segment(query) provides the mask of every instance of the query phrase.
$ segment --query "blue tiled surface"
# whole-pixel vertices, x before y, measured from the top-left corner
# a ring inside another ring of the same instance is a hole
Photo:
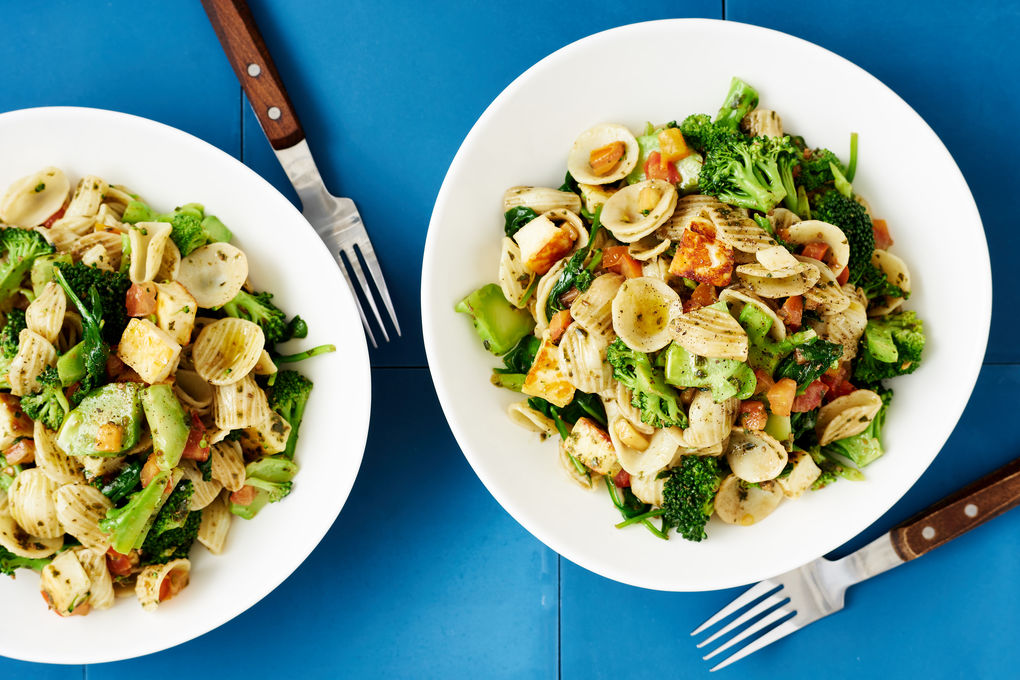
[[[224,677],[568,678],[705,676],[686,633],[734,593],[669,594],[638,590],[604,580],[560,559],[525,532],[493,501],[469,469],[445,425],[426,372],[417,311],[421,254],[433,200],[458,145],[479,113],[506,84],[542,56],[584,35],[633,21],[680,16],[720,17],[778,28],[821,44],[862,65],[892,87],[925,117],[950,148],[973,189],[987,229],[997,293],[988,361],[961,425],[926,475],[889,514],[838,554],[853,549],[925,505],[1017,455],[1017,436],[1010,427],[1020,376],[1010,273],[1013,241],[1011,139],[1020,104],[1010,89],[1019,59],[1020,8],[1014,2],[893,4],[867,0],[847,5],[715,0],[683,2],[441,3],[272,0],[251,3],[300,114],[328,185],[357,200],[376,240],[406,337],[373,353],[375,414],[362,472],[338,523],[304,565],[274,593],[236,620],[186,645],[143,659],[84,668],[35,665],[0,659],[0,678],[178,678],[181,666]],[[5,3],[0,58],[0,111],[54,104],[95,106],[137,113],[186,130],[236,155],[292,197],[197,2]],[[1011,513],[918,561],[851,590],[846,610],[723,674],[732,676],[1017,678],[1020,655],[1014,636],[1020,628],[1020,514]],[[278,655],[223,655],[222,649],[250,649],[252,639],[272,640]],[[335,602],[314,597],[326,578],[347,584]],[[409,424],[387,428],[393,406],[408,402]]]

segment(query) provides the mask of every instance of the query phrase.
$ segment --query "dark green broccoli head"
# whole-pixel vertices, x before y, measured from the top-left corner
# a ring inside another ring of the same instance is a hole
[[[275,381],[268,395],[269,406],[291,425],[291,432],[283,455],[288,458],[293,458],[300,424],[313,384],[307,377],[295,371],[288,370],[277,373]]]
[[[202,511],[190,511],[184,521],[179,527],[170,529],[158,534],[151,531],[145,540],[141,549],[140,563],[144,565],[165,563],[175,559],[184,559],[188,557],[191,548],[197,536],[202,517]]]
[[[844,169],[836,155],[828,149],[820,148],[818,149],[804,149],[799,164],[799,173],[797,177],[797,183],[805,188],[809,192],[819,191],[826,187],[833,187],[834,177],[830,164],[835,164],[838,169]]]
[[[22,309],[11,309],[6,316],[6,322],[0,334],[0,355],[8,361],[14,358],[18,351],[20,332],[27,327],[25,313]]]
[[[662,428],[674,426],[687,427],[687,418],[680,404],[678,392],[665,382],[662,370],[653,367],[647,355],[629,348],[621,339],[617,338],[609,347],[607,353],[607,361],[613,368],[614,377],[632,391],[632,405],[640,410],[642,421],[654,427]]]
[[[912,310],[870,319],[861,342],[854,370],[855,382],[870,384],[901,375],[905,375],[914,372],[920,364],[926,340],[922,322]]]
[[[57,265],[70,288],[78,298],[86,304],[90,303],[90,288],[96,288],[102,309],[102,336],[108,344],[117,344],[128,321],[126,309],[126,294],[131,285],[131,281],[126,274],[109,271],[81,263],[69,264],[61,264]]]
[[[0,302],[7,301],[21,286],[35,259],[40,256],[53,253],[55,249],[38,231],[11,227],[0,229],[0,249],[3,255],[3,260],[0,264]]]
[[[749,139],[736,135],[720,141],[707,150],[704,163],[699,175],[699,186],[702,193],[714,196],[726,203],[744,208],[767,212],[777,205],[786,195],[781,172],[778,166],[778,150],[775,145],[761,138]]]
[[[865,268],[856,284],[863,292],[869,301],[884,297],[898,297],[909,298],[910,293],[891,283],[885,273],[873,265],[869,263],[868,267]]]
[[[875,248],[873,224],[863,205],[852,198],[848,198],[835,190],[830,190],[823,195],[812,208],[812,218],[838,226],[847,238],[850,247],[849,270],[849,282],[854,285],[866,274],[871,266],[871,258]]]
[[[208,243],[208,238],[202,226],[202,220],[194,215],[186,213],[177,213],[167,216],[161,216],[158,220],[169,222],[172,229],[171,238],[180,251],[182,256],[186,256],[196,249]]]
[[[714,510],[714,499],[722,479],[722,473],[716,458],[709,456],[691,456],[682,457],[679,465],[670,470],[664,486],[662,507],[664,520],[668,525],[673,526],[684,539],[692,541],[700,541],[707,538],[706,525]]]
[[[241,289],[236,296],[222,307],[225,314],[232,317],[244,319],[259,325],[264,332],[267,345],[273,345],[288,340],[292,337],[291,328],[287,321],[285,313],[275,306],[272,302],[273,295],[267,292],[258,292],[250,293]]]
[[[59,430],[70,408],[69,404],[63,391],[63,387],[56,368],[51,366],[47,368],[39,375],[38,380],[41,386],[41,390],[21,398],[21,407],[25,414],[34,420],[40,421],[48,428],[55,431]]]
[[[685,141],[689,147],[702,154],[712,147],[739,134],[734,128],[720,126],[713,122],[707,114],[692,114],[683,120],[678,127],[683,135]]]

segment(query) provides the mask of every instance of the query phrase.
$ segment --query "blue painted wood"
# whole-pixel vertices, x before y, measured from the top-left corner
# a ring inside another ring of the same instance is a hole
[[[887,84],[919,112],[942,139],[958,163],[976,199],[983,219],[990,250],[996,293],[987,360],[997,362],[1017,361],[1020,319],[1015,310],[1014,256],[1016,226],[1009,200],[1017,194],[1015,156],[1011,149],[1010,122],[1020,118],[1020,99],[1012,90],[1020,57],[1020,4],[1010,0],[964,3],[946,0],[917,3],[871,0],[849,3],[764,3],[753,0],[726,0],[726,18],[781,30],[822,45],[857,63]],[[912,228],[923,228],[925,212],[941,208],[937,206],[917,206],[917,223]],[[969,263],[961,262],[959,272],[946,272],[951,276],[960,276],[964,286]],[[938,235],[951,243],[952,234]]]
[[[996,678],[1015,677],[1020,657],[1013,635],[1020,626],[1020,586],[1015,557],[1020,549],[1020,512],[1013,511],[917,560],[850,589],[846,609],[756,653],[752,659],[734,665],[716,674],[721,678],[825,677],[830,678]],[[702,661],[688,633],[740,593],[743,589],[689,594],[654,593],[611,582],[562,560],[561,643],[563,678],[619,678],[639,667],[647,677],[706,677],[709,665]],[[915,487],[880,520],[834,555],[840,556],[863,545],[917,511],[1019,455],[1016,432],[990,423],[1012,422],[1016,394],[1020,391],[1020,366],[986,366],[966,413],[943,451]],[[613,638],[635,641],[625,646],[605,646],[607,618],[612,620]]]

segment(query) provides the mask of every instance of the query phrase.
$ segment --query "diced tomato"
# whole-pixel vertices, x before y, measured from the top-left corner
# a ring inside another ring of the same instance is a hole
[[[839,285],[842,286],[846,284],[849,278],[850,270],[849,272],[849,267],[844,267],[841,272],[837,275],[836,280]]]
[[[148,458],[141,471],[140,476],[141,483],[143,487],[146,487],[159,472],[158,457],[154,451]]]
[[[755,400],[744,400],[740,406],[740,419],[742,427],[752,430],[763,430],[767,423],[768,416],[763,402]]]
[[[556,312],[550,322],[548,330],[549,334],[549,341],[554,344],[557,344],[573,320],[569,308]]]
[[[669,268],[670,273],[704,283],[708,283],[717,286],[725,286],[730,284],[734,265],[734,254],[732,248],[714,238],[714,234],[706,234],[695,228],[696,222],[692,223],[684,232]]]
[[[640,262],[630,256],[627,246],[614,246],[605,249],[603,252],[603,258],[601,264],[603,268],[623,275],[627,278],[634,278],[639,277],[643,274]]]
[[[847,380],[848,376],[848,365],[845,361],[838,369],[831,369],[821,376],[820,379],[827,387],[827,391],[825,395],[824,401],[828,402],[839,397],[847,395],[856,390],[856,387]]]
[[[126,555],[109,548],[106,555],[106,560],[108,569],[113,576],[129,576],[137,565],[139,560],[137,553],[133,552]]]
[[[755,395],[768,393],[768,391],[774,384],[772,377],[767,372],[762,369],[755,369],[754,372],[756,379]]]
[[[66,209],[66,204],[65,204],[45,221],[42,226],[48,228],[52,226],[56,221],[64,216]]]
[[[5,459],[7,464],[12,465],[25,464],[34,462],[35,450],[34,439],[20,439],[14,444],[7,448],[4,452]]]
[[[825,257],[829,249],[828,244],[821,242],[813,242],[804,246],[802,252],[802,256],[812,258],[823,262]]]
[[[822,398],[827,390],[827,388],[821,380],[817,380],[808,385],[804,393],[796,396],[792,405],[791,412],[796,413],[801,412],[805,412],[813,410],[821,405]]]
[[[700,283],[694,290],[690,298],[683,303],[683,308],[685,313],[710,305],[717,301],[715,286],[705,283]]]
[[[144,317],[156,313],[156,301],[157,289],[155,284],[151,282],[144,283],[133,283],[127,291],[125,304],[128,316],[135,317]]]
[[[644,168],[645,174],[648,179],[660,179],[675,184],[681,180],[681,178],[674,164],[669,162],[664,169],[662,166],[661,157],[659,151],[652,151],[646,161]]]
[[[884,219],[873,219],[873,229],[876,248],[885,250],[892,246],[894,242],[890,234],[887,223]]]
[[[778,312],[778,316],[783,320],[787,328],[792,330],[796,330],[800,328],[802,322],[803,308],[803,300],[802,296],[798,295],[789,297]]]
[[[182,454],[182,458],[203,462],[207,460],[210,454],[210,445],[206,436],[206,431],[205,427],[197,413],[191,412],[191,427],[185,447]]]
[[[619,488],[630,487],[631,483],[631,479],[630,474],[626,471],[621,469],[613,478],[614,484]]]
[[[767,392],[767,397],[771,411],[777,415],[782,416],[789,416],[796,394],[796,382],[789,378],[782,378],[773,385]]]
[[[239,505],[247,506],[253,502],[256,494],[256,489],[252,486],[246,485],[237,491],[230,494],[230,501]]]

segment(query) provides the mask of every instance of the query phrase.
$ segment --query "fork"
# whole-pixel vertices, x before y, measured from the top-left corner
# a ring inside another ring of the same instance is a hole
[[[262,128],[301,201],[304,216],[330,250],[350,287],[362,322],[373,347],[377,347],[375,336],[358,294],[360,290],[372,313],[384,340],[388,342],[390,338],[359,258],[363,261],[397,336],[402,334],[378,259],[353,200],[332,195],[326,188],[315,163],[293,106],[250,10],[245,0],[202,0],[202,4]]]
[[[922,511],[854,553],[835,561],[820,558],[799,568],[754,585],[692,632],[692,636],[700,635],[736,614],[733,620],[696,645],[702,649],[717,641],[722,642],[703,658],[711,659],[745,641],[750,641],[710,670],[715,671],[731,664],[805,626],[842,609],[847,588],[924,554],[1020,504],[1020,459],[1016,459]]]

